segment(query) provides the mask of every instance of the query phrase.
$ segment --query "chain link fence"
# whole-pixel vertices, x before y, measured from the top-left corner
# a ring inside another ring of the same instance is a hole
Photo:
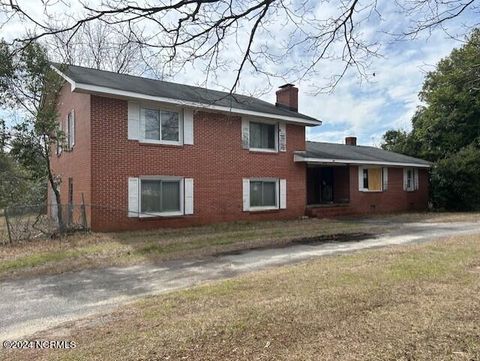
[[[17,205],[8,207],[0,212],[0,244],[11,244],[16,242],[34,240],[34,239],[54,237],[62,233],[69,233],[81,231],[87,231],[89,227],[87,220],[87,206],[83,204],[79,205],[73,204],[60,205],[52,204],[40,204],[36,205]],[[60,207],[62,222],[59,221],[58,212]]]

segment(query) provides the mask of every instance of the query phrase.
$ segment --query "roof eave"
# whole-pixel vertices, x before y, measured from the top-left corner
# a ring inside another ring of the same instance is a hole
[[[292,123],[301,124],[307,126],[317,126],[323,123],[319,120],[310,120],[302,118],[248,110],[231,107],[220,106],[216,105],[170,98],[161,97],[145,94],[111,88],[75,82],[75,81],[66,75],[53,65],[50,66],[67,81],[71,84],[71,91],[83,92],[104,95],[111,95],[131,99],[153,101],[196,108],[199,108],[250,116],[259,117],[282,120]]]
[[[303,162],[313,164],[327,164],[346,165],[350,164],[359,165],[380,165],[389,166],[406,167],[427,168],[431,168],[431,164],[424,164],[404,162],[392,162],[382,161],[360,160],[341,159],[329,158],[325,158],[307,157],[303,154],[297,151],[294,155],[294,162]]]

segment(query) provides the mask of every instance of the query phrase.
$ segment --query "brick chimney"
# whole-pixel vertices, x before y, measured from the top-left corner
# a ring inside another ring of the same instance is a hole
[[[355,137],[346,137],[345,140],[345,144],[348,145],[356,146],[357,144],[357,138]]]
[[[292,84],[286,84],[279,87],[279,90],[276,91],[276,106],[288,109],[293,111],[298,112],[298,89]]]

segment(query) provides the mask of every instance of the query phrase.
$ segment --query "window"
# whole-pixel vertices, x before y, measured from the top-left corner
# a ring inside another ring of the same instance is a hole
[[[404,168],[404,190],[407,191],[414,191],[418,189],[418,169],[414,168]]]
[[[368,169],[363,169],[363,189],[369,189],[368,182]]]
[[[365,192],[378,192],[385,191],[387,187],[387,173],[386,168],[378,167],[359,167],[359,190]]]
[[[180,140],[180,118],[178,112],[153,109],[141,109],[141,125],[142,123],[140,138],[144,140],[163,143],[179,144]]]
[[[249,138],[250,140],[249,145],[251,149],[257,149],[276,150],[276,125],[267,123],[250,122],[249,127]]]
[[[278,192],[277,194],[278,186],[278,180],[250,180],[250,208],[278,208]]]
[[[181,203],[182,205],[182,184],[181,179],[170,179],[167,178],[163,179],[141,179],[140,188],[141,195],[140,208],[142,214],[161,214],[166,213],[171,214],[183,212],[182,211]]]

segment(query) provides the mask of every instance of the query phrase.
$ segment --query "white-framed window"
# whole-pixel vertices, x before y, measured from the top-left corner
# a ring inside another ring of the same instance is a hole
[[[250,121],[249,126],[249,149],[254,150],[260,150],[277,151],[278,135],[277,124],[254,121]]]
[[[242,144],[243,148],[258,152],[268,152],[273,153],[286,151],[286,123],[268,119],[246,118],[242,118]]]
[[[408,167],[404,169],[404,190],[409,192],[413,191],[418,190],[419,185],[418,176],[418,168]]]
[[[270,178],[247,178],[243,180],[243,187],[244,209],[246,211],[257,211],[279,209],[286,209],[286,179]]]
[[[140,140],[147,142],[152,142],[166,144],[182,144],[182,128],[183,130],[181,115],[179,111],[168,110],[147,108],[141,108],[140,115],[140,132],[139,136]]]
[[[159,104],[151,102],[145,103],[141,103],[133,101],[128,101],[128,139],[138,141],[144,143],[149,143],[173,145],[194,145],[194,109],[188,108],[181,108]]]
[[[137,178],[132,177],[128,179],[128,205],[129,217],[176,216],[186,214],[193,214],[193,179],[173,176],[142,176]]]
[[[278,193],[279,183],[278,179],[250,179],[250,209],[274,209],[278,208]]]
[[[388,168],[386,168],[375,166],[360,166],[358,169],[359,187],[359,191],[364,192],[379,192],[386,191],[388,187]]]
[[[183,214],[183,190],[182,179],[172,178],[140,178],[140,213],[143,215],[176,215]]]

